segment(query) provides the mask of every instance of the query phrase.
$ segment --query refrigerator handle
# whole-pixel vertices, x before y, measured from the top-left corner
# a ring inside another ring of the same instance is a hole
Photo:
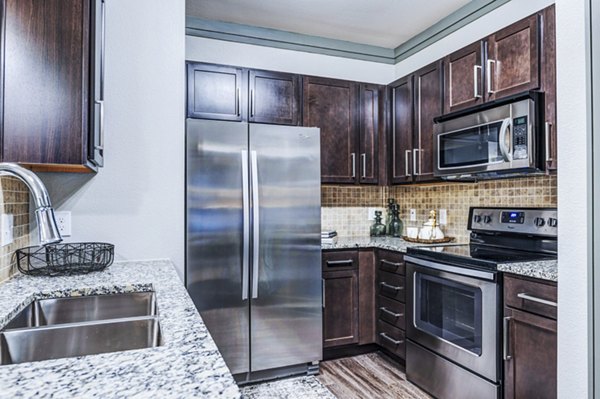
[[[249,257],[250,235],[249,183],[248,162],[248,153],[245,149],[241,151],[242,173],[242,193],[243,215],[243,247],[242,270],[242,300],[248,300],[249,282]]]
[[[251,151],[251,168],[252,190],[253,223],[253,259],[252,266],[253,270],[252,275],[252,298],[254,299],[258,298],[259,261],[259,239],[260,223],[258,182],[257,151]]]

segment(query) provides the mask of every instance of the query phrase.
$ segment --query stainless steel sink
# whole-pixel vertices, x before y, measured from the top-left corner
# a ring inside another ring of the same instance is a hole
[[[0,333],[0,365],[113,352],[154,347],[160,345],[160,329],[157,313],[155,294],[151,292],[116,294],[79,297],[44,299],[35,301],[14,317]]]
[[[20,312],[5,326],[4,330],[59,324],[141,316],[156,316],[156,301],[154,292],[137,292],[129,293],[102,295],[75,297],[55,298],[36,300]]]

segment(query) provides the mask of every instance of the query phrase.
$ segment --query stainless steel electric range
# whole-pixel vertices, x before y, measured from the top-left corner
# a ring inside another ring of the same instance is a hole
[[[455,398],[469,399],[500,398],[502,394],[501,322],[502,300],[501,276],[497,269],[499,264],[556,259],[557,249],[557,213],[555,208],[490,208],[472,207],[469,213],[468,228],[471,232],[469,244],[447,245],[409,248],[405,259],[407,267],[407,328],[406,373],[409,380],[440,399]]]

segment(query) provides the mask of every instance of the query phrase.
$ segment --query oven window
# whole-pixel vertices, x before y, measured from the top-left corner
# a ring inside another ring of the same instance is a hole
[[[450,133],[444,134],[438,136],[439,144],[439,168],[449,168],[453,167],[482,165],[504,161],[500,148],[499,142],[500,130],[502,123],[501,121],[485,125]]]
[[[477,355],[481,355],[482,337],[482,293],[479,288],[465,285],[450,280],[416,272],[415,277],[415,311],[414,320],[417,327],[422,330],[459,346]]]

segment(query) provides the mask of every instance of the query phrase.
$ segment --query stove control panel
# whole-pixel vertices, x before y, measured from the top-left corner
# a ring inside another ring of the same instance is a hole
[[[474,207],[470,208],[468,230],[507,233],[512,233],[556,237],[558,225],[556,208],[483,208]]]

